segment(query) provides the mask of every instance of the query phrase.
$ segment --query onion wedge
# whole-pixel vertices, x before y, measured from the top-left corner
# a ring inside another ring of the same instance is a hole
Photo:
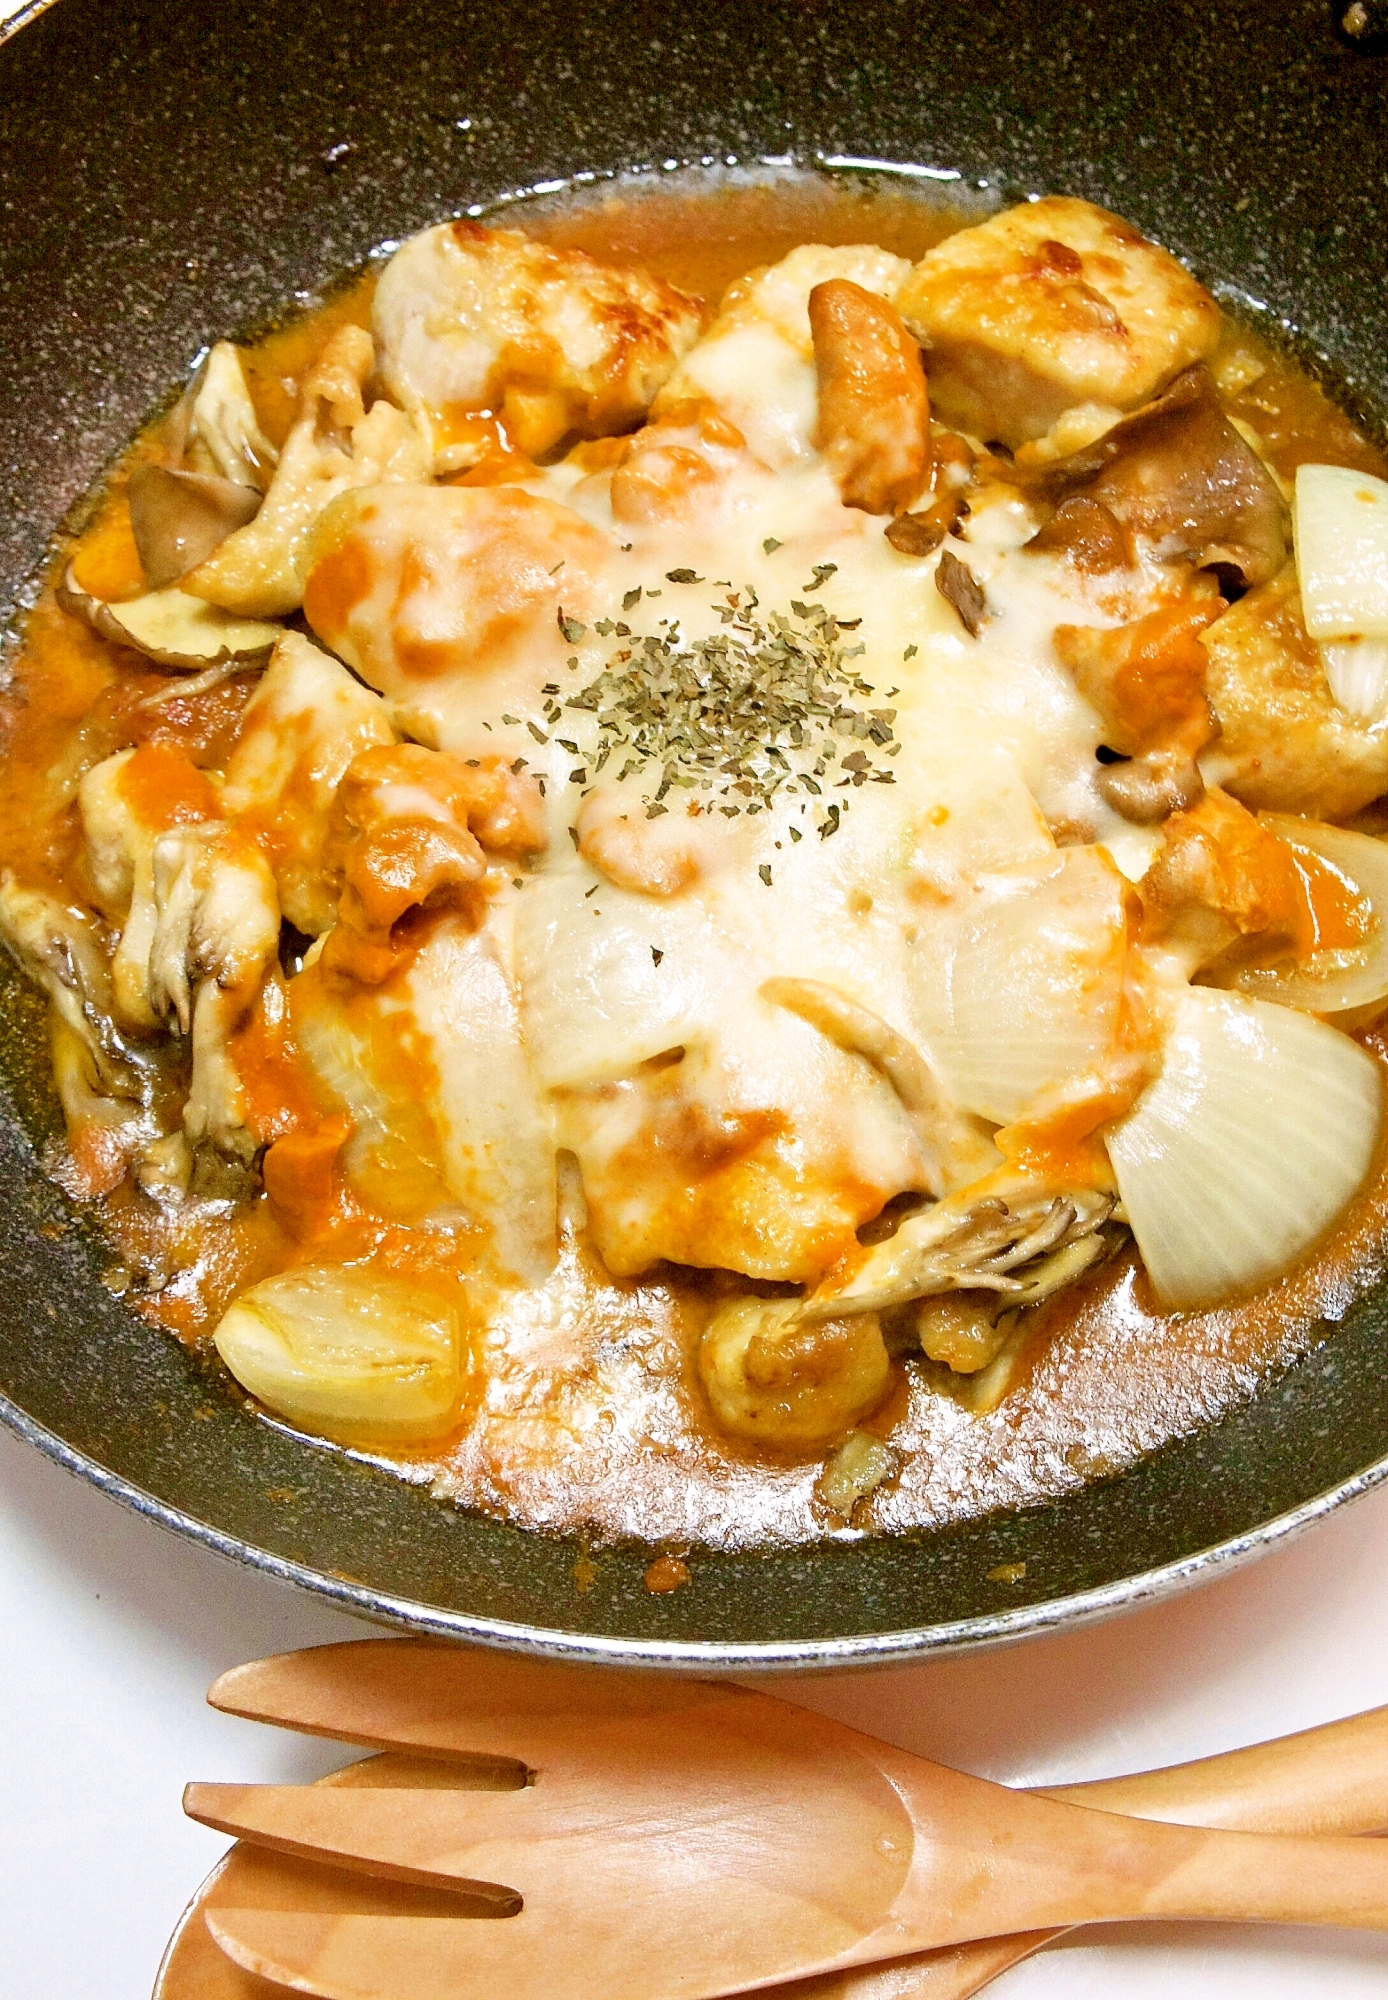
[[[1364,1181],[1375,1153],[1382,1119],[1382,1086],[1375,1062],[1343,1033],[1293,1010],[1201,987],[1183,993],[1161,1070],[1131,1113],[1108,1133],[1108,1147],[1124,1209],[1158,1299],[1167,1309],[1192,1309],[1232,1297],[1278,1277],[1325,1234]]]
[[[918,954],[914,996],[924,1043],[953,1100],[966,1110],[998,1123],[1011,1123],[1040,1092],[1101,1063],[1113,1045],[1122,997],[1126,950],[1125,884],[1117,869],[1098,847],[1072,847],[1025,866],[984,877],[983,892],[959,903]]]
[[[1320,642],[1320,652],[1330,690],[1339,706],[1356,720],[1371,724],[1383,721],[1388,713],[1388,638],[1355,638]]]
[[[302,1266],[264,1280],[242,1295],[224,1315],[214,1337],[219,1354],[237,1380],[272,1412],[316,1433],[356,1442],[421,1443],[447,1433],[456,1423],[463,1376],[461,1335],[456,1316],[444,1300],[404,1282],[350,1267]]]
[[[1306,630],[1316,640],[1388,637],[1388,481],[1341,466],[1301,465],[1296,474],[1294,517],[1296,560]]]

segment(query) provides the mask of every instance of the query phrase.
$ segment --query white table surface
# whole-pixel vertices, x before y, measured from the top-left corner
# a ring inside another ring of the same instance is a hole
[[[304,1781],[347,1759],[330,1747],[212,1714],[201,1698],[214,1675],[231,1664],[290,1647],[364,1635],[373,1629],[227,1564],[139,1520],[0,1431],[0,1991],[19,2000],[147,2000],[164,1942],[187,1898],[227,1843],[181,1817],[178,1798],[185,1779]],[[1197,1756],[1388,1702],[1388,1491],[1363,1500],[1264,1560],[1172,1601],[1066,1636],[870,1674],[781,1679],[779,1691],[947,1762],[1013,1783],[1085,1778]],[[1137,1928],[1052,1948],[998,1982],[999,2000],[1248,2000],[1353,2000],[1388,1995],[1388,1939],[1258,1928],[1187,1927]]]

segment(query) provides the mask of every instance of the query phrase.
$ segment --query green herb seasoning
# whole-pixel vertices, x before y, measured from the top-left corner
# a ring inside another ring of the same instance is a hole
[[[760,812],[780,793],[822,795],[824,781],[855,787],[867,782],[893,783],[893,774],[874,763],[874,752],[897,753],[894,707],[866,707],[875,691],[851,664],[865,649],[842,644],[845,626],[820,604],[795,602],[790,615],[771,609],[761,614],[756,593],[747,587],[716,606],[724,629],[708,638],[685,642],[677,620],[662,621],[659,633],[631,636],[597,677],[564,703],[595,716],[598,741],[589,766],[594,778],[616,754],[625,752],[618,780],[652,769],[658,774],[646,802],[651,819],[669,810],[664,801],[673,788],[711,793],[725,817]],[[836,830],[841,809],[834,805],[820,834]],[[838,743],[847,738],[854,748],[840,761]],[[830,764],[839,764],[842,778],[828,776]]]

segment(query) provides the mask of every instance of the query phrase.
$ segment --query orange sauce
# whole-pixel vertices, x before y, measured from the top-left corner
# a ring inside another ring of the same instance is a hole
[[[402,1469],[463,1501],[533,1525],[686,1545],[692,1537],[732,1547],[811,1538],[823,1530],[811,1496],[819,1465],[783,1462],[714,1434],[693,1383],[693,1351],[724,1278],[665,1267],[640,1279],[613,1279],[580,1239],[567,1245],[551,1287],[473,1325],[487,1389],[472,1419],[440,1447],[401,1456]],[[899,1530],[1034,1501],[1116,1467],[1222,1412],[1305,1347],[1381,1272],[1388,1227],[1388,1157],[1380,1157],[1364,1192],[1331,1238],[1269,1291],[1209,1313],[1173,1318],[1157,1310],[1133,1256],[1119,1256],[1034,1312],[1023,1380],[997,1411],[969,1416],[919,1370],[896,1368],[892,1396],[868,1426],[902,1454],[902,1475],[873,1500],[875,1525]],[[189,1341],[204,1342],[230,1299],[262,1276],[316,1259],[364,1259],[455,1299],[479,1244],[465,1228],[414,1229],[393,1218],[405,1177],[440,1175],[430,1107],[437,1095],[429,1052],[407,1031],[362,1026],[409,1129],[375,1149],[369,1208],[342,1175],[343,1153],[364,1143],[346,1109],[306,1077],[295,1036],[320,971],[268,986],[237,1033],[234,1052],[263,1152],[263,1191],[223,1212],[181,1218],[106,1175],[99,1216],[125,1267],[151,1274],[129,1303],[148,1320]],[[63,896],[89,902],[74,801],[81,774],[118,749],[139,745],[124,784],[148,824],[172,825],[206,811],[211,788],[202,774],[225,766],[253,677],[146,706],[168,678],[59,610],[49,589],[31,616],[12,680],[0,694],[0,865]],[[900,190],[808,178],[699,191],[671,184],[503,214],[497,221],[619,263],[641,263],[712,303],[733,279],[805,242],[872,242],[914,259],[969,217]],[[1230,397],[1233,413],[1260,430],[1283,477],[1308,457],[1385,473],[1385,459],[1307,376],[1238,327],[1224,341],[1252,377]],[[300,380],[326,337],[343,324],[368,325],[375,277],[370,270],[244,351],[260,426],[278,446],[294,421]],[[1103,1163],[1096,1132],[1127,1104],[1100,1092],[1003,1136],[1008,1157],[1098,1179]],[[136,444],[73,551],[82,587],[109,599],[141,587],[123,480],[149,441]],[[1341,949],[1363,937],[1363,912],[1335,871],[1298,852],[1293,863],[1297,950]],[[1179,731],[1192,718],[1182,630],[1164,628],[1132,663],[1144,732]],[[453,414],[449,430],[464,442],[483,424],[492,447],[469,481],[513,477],[516,460],[495,420]],[[672,1555],[653,1566],[650,1588],[676,1588],[683,1562]],[[1388,1072],[1388,1036],[1362,1037]],[[344,615],[362,580],[338,578]],[[179,1087],[181,1055],[172,1053],[166,1088]],[[623,445],[591,446],[594,464]]]

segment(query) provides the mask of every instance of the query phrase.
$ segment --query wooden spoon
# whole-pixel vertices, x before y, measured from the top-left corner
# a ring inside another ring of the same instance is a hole
[[[224,1907],[206,1917],[215,1940],[245,1970],[335,2000],[457,2000],[505,1989],[512,2000],[563,1990],[570,2000],[699,2000],[1005,1932],[1136,1917],[1240,1918],[1388,1927],[1388,1851],[1375,1843],[1212,1832],[1124,1819],[955,1774],[765,1695],[650,1676],[619,1677],[386,1640],[389,1679],[415,1683],[419,1706],[402,1732],[345,1648],[239,1670],[212,1690],[216,1705],[370,1743],[396,1730],[416,1746],[524,1762],[536,1780],[522,1791],[481,1800],[455,1789],[408,1787],[368,1797],[348,1788],[192,1786],[186,1803],[195,1817],[283,1851],[426,1887],[504,1885],[525,1897],[524,1913],[506,1921]]]

